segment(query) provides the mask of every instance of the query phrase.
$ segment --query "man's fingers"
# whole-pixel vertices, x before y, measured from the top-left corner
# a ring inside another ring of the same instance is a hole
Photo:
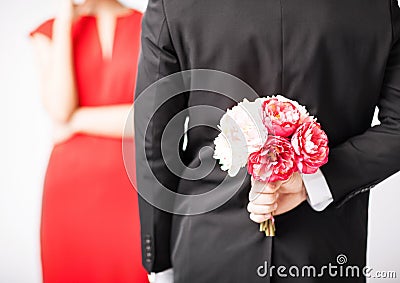
[[[248,206],[247,207],[248,212],[255,214],[262,215],[270,214],[270,213],[274,212],[277,208],[277,203],[274,203],[270,205],[260,205],[249,202]]]
[[[278,182],[271,183],[267,183],[254,180],[252,183],[252,186],[251,191],[254,193],[275,193],[279,188],[282,182],[278,181]]]
[[[250,219],[255,222],[257,223],[261,223],[266,221],[267,220],[271,218],[271,214],[260,215],[251,213],[250,215]]]
[[[279,195],[277,192],[271,194],[267,193],[256,193],[252,191],[250,191],[249,196],[249,201],[255,204],[264,205],[269,205],[275,203]]]

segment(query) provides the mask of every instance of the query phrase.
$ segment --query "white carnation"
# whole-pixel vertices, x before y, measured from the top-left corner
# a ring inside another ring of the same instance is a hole
[[[246,166],[249,154],[260,149],[266,141],[268,134],[267,128],[264,126],[262,118],[262,107],[261,100],[257,99],[253,102],[249,102],[246,98],[232,109],[228,109],[227,113],[221,118],[219,128],[221,132],[214,142],[215,146],[214,158],[219,160],[222,170],[228,171],[229,176],[233,177],[239,172],[240,168]]]

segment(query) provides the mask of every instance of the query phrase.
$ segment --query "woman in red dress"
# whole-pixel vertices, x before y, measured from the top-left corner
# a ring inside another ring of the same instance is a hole
[[[45,22],[31,33],[40,66],[44,105],[55,125],[55,144],[49,162],[44,185],[41,232],[41,249],[44,283],[101,283],[148,282],[146,273],[141,264],[141,254],[137,194],[125,171],[122,155],[122,136],[124,124],[133,101],[140,37],[141,13],[125,7],[113,0],[87,0],[81,5],[74,5],[72,0],[64,0],[58,17]]]

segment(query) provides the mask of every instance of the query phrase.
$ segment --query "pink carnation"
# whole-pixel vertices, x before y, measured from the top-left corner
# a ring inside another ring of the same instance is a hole
[[[256,180],[264,182],[275,182],[279,180],[286,180],[297,170],[295,162],[295,154],[291,144],[287,138],[276,136],[269,136],[266,142],[262,148],[254,153],[250,154],[248,161],[248,171]]]
[[[276,97],[268,98],[263,102],[264,123],[267,128],[276,136],[289,137],[293,134],[300,124],[301,120],[301,114],[299,110],[290,100],[286,99],[280,99],[280,96]]]
[[[325,132],[321,128],[320,124],[314,121],[308,121],[301,125],[296,131],[292,137],[291,142],[292,145],[296,154],[296,160],[297,166],[300,172],[306,174],[312,174],[316,172],[318,168],[327,163],[328,159],[329,150],[328,143],[328,138]]]

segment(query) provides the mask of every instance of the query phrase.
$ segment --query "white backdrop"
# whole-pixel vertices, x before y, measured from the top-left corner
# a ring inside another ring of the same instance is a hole
[[[50,140],[50,125],[40,102],[38,79],[33,55],[28,36],[29,31],[45,19],[52,16],[57,6],[57,0],[38,0],[34,1],[14,0],[3,4],[0,10],[0,82],[1,96],[4,102],[0,104],[0,117],[2,133],[0,144],[0,283],[41,283],[39,243],[39,235],[42,188],[42,182],[51,145]],[[397,239],[400,235],[397,224],[400,213],[400,187],[400,175],[396,175],[374,189],[371,200],[369,257],[369,265],[375,269],[384,271],[395,270],[400,278],[400,246]],[[130,0],[124,2],[129,6],[144,10],[147,0]],[[371,282],[397,282],[393,280],[371,280]]]

